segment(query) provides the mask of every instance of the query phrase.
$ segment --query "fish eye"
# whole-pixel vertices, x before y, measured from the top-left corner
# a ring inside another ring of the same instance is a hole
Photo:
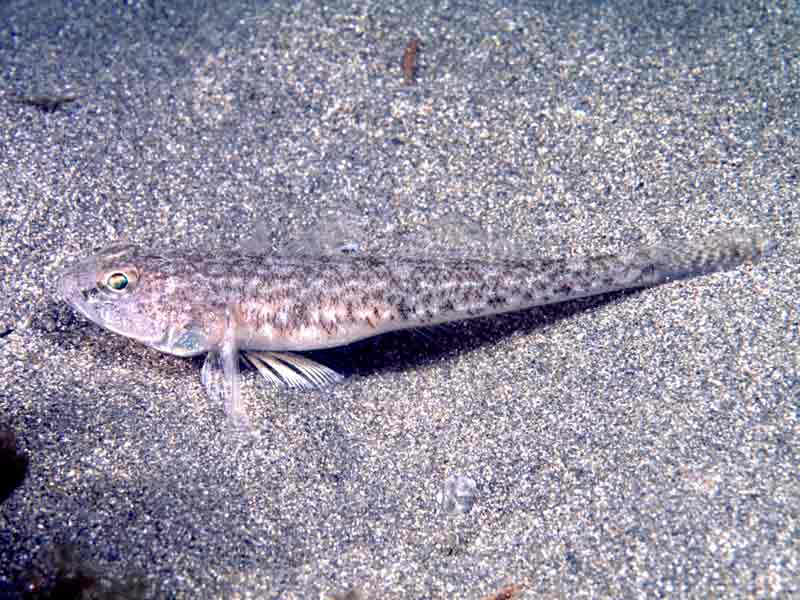
[[[114,293],[131,292],[136,284],[137,278],[136,274],[132,271],[131,272],[113,271],[105,277],[103,283],[105,288]]]
[[[117,272],[109,275],[106,281],[107,286],[112,289],[116,291],[122,291],[128,287],[129,282],[128,278],[125,274]]]

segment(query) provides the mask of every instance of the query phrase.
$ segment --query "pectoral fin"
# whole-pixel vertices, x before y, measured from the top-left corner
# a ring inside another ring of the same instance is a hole
[[[320,388],[341,381],[343,376],[329,368],[303,356],[284,352],[245,352],[244,357],[270,382],[292,388]]]
[[[182,357],[193,356],[203,353],[209,348],[209,341],[205,332],[201,326],[193,322],[180,325],[175,325],[169,328],[159,340],[148,342],[148,345],[160,351]]]

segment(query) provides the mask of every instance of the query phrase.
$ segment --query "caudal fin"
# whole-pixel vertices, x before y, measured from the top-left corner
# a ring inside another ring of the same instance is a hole
[[[637,280],[631,283],[635,286],[649,286],[672,280],[686,278],[731,269],[744,263],[756,261],[774,250],[778,244],[762,236],[741,234],[728,234],[709,237],[695,242],[657,246],[633,251],[623,258],[623,262],[634,268],[633,272],[638,272]]]

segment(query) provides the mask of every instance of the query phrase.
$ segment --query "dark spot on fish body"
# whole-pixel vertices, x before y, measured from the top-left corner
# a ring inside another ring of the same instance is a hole
[[[297,302],[299,303],[294,303],[291,309],[291,313],[294,319],[300,324],[307,324],[308,320],[308,308],[305,303]]]
[[[386,263],[384,259],[374,256],[367,256],[362,258],[362,265],[367,268],[373,270],[377,271],[381,270],[385,270]],[[351,269],[354,265],[351,265]]]
[[[312,294],[308,300],[308,304],[312,306],[318,310],[321,310],[329,303],[335,304],[338,303],[338,299],[325,295],[320,289]]]
[[[574,269],[568,272],[570,277],[577,281],[585,281],[588,276],[589,275],[587,271]]]
[[[247,322],[252,322],[254,326],[255,331],[264,331],[264,326],[269,319],[256,307],[251,307],[247,310],[243,311],[244,319]]]
[[[337,325],[335,321],[331,321],[323,319],[319,321],[319,324],[323,329],[329,336],[333,336],[337,329]]]
[[[196,262],[190,258],[185,260],[171,261],[177,265],[176,270],[178,274],[191,277],[192,276],[202,275],[203,259]]]
[[[401,299],[397,304],[397,311],[399,315],[402,320],[409,320],[409,319],[413,313],[413,307],[409,306],[405,299]]]
[[[546,283],[540,280],[535,280],[530,286],[539,292],[544,292],[547,288],[547,287]]]
[[[377,289],[373,289],[369,294],[368,298],[372,302],[377,304],[381,304],[386,303],[385,294],[383,290]]]
[[[505,305],[507,302],[507,298],[500,296],[493,296],[488,298],[487,302],[488,306],[492,308],[496,308]]]
[[[639,275],[636,279],[637,282],[649,282],[653,281],[657,279],[657,270],[655,265],[649,264],[642,268]]]

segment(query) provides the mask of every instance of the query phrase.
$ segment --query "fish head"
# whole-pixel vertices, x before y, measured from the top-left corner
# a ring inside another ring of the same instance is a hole
[[[127,242],[120,242],[111,245],[87,257],[82,258],[67,266],[61,274],[58,282],[59,294],[66,302],[91,321],[110,331],[133,339],[164,352],[181,356],[192,356],[208,351],[213,345],[209,331],[209,323],[199,323],[193,310],[190,283],[186,278],[177,277],[169,268],[169,260]]]

